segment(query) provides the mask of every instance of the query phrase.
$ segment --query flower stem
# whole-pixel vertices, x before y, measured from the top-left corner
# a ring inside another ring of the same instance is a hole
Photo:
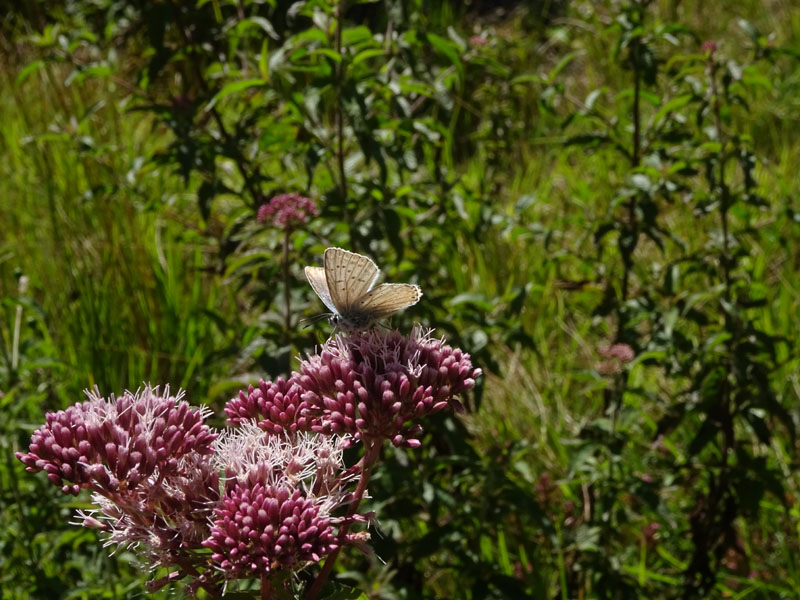
[[[263,573],[261,575],[261,588],[260,590],[261,600],[269,600],[271,593],[271,584],[267,574]]]
[[[283,241],[283,248],[282,263],[284,286],[285,314],[285,327],[287,337],[290,337],[291,323],[290,285],[289,276],[289,246],[291,229],[287,227]]]
[[[257,166],[251,164],[238,146],[236,137],[227,130],[221,115],[214,105],[208,110],[214,119],[219,129],[220,134],[224,139],[235,151],[231,156],[240,171],[245,185],[253,199],[254,205],[258,205],[262,199],[262,195],[258,185],[261,175]],[[178,8],[172,12],[175,18],[176,25],[185,45],[184,51],[190,54],[194,59],[188,62],[194,66],[196,79],[206,95],[211,95],[212,90],[204,74],[200,61],[193,56],[195,43],[189,29],[185,27],[181,17],[181,10]]]
[[[184,558],[176,558],[173,562],[181,568],[183,572],[188,574],[195,578],[200,583],[200,587],[210,594],[212,598],[218,598],[222,597],[222,590],[214,583],[210,581],[202,581],[200,573],[188,559]]]
[[[633,124],[631,158],[631,168],[635,169],[640,166],[641,158],[641,90],[642,80],[641,63],[642,43],[641,36],[637,35],[631,42],[630,49],[634,83],[632,112]],[[633,247],[628,254],[623,254],[623,275],[621,285],[621,304],[618,308],[618,325],[616,337],[617,342],[624,341],[625,329],[627,325],[627,316],[624,305],[628,301],[631,273],[633,266]],[[631,195],[626,204],[627,212],[627,223],[628,235],[638,236],[637,213],[637,204],[635,195]],[[643,28],[645,16],[645,3],[637,1],[635,2],[638,25]]]
[[[719,167],[719,178],[718,183],[721,197],[719,207],[722,231],[722,246],[721,261],[725,286],[724,291],[725,300],[730,301],[731,292],[730,285],[730,272],[729,235],[728,213],[730,206],[729,189],[725,179],[726,150],[724,133],[720,111],[720,105],[721,101],[716,79],[716,64],[713,55],[708,58],[707,72],[709,79],[711,91],[711,103],[717,140],[720,144]]]
[[[345,223],[350,223],[348,205],[348,186],[345,165],[344,134],[344,114],[342,92],[344,77],[344,64],[341,60],[335,67],[336,85],[337,90],[335,111],[336,143],[336,155],[340,191]],[[344,17],[345,0],[341,0],[337,3],[336,11],[335,50],[338,55],[342,55],[342,21]]]
[[[371,471],[380,454],[381,445],[379,439],[364,440],[366,447],[360,480],[346,514],[347,518],[356,512],[366,490]],[[322,569],[306,595],[305,600],[315,600],[328,578],[341,550],[341,545],[327,557]],[[343,536],[348,528],[349,523],[343,522],[338,533]]]

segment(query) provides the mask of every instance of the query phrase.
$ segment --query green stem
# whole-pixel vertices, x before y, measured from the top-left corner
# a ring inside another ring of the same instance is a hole
[[[285,317],[285,328],[287,337],[290,337],[291,325],[291,303],[289,269],[289,247],[291,230],[287,228],[283,240],[282,264],[284,285]]]
[[[710,57],[708,67],[712,97],[712,110],[717,140],[721,147],[719,159],[719,184],[721,195],[719,206],[722,231],[723,235],[723,246],[721,260],[725,285],[724,294],[726,300],[730,301],[730,288],[729,231],[728,214],[730,202],[729,190],[725,180],[725,164],[724,135],[721,118],[719,96],[716,78],[716,65],[712,56]]]
[[[730,193],[725,178],[725,142],[720,111],[720,104],[719,93],[716,80],[716,66],[713,55],[709,57],[708,68],[712,98],[712,110],[717,139],[721,146],[719,161],[719,177],[718,182],[721,196],[719,206],[720,217],[723,236],[723,245],[720,260],[722,266],[724,285],[723,295],[726,301],[730,302],[732,294],[731,289],[730,258],[729,248],[730,242],[728,215],[730,203]],[[736,442],[733,427],[733,416],[730,393],[730,381],[726,378],[723,382],[721,391],[722,403],[722,463],[722,482],[727,483],[726,473],[728,466],[729,454]],[[738,336],[738,327],[726,310],[725,320],[735,345]],[[729,367],[732,373],[734,369],[733,357],[729,357]]]
[[[340,58],[339,62],[336,66],[336,86],[337,90],[336,103],[336,130],[337,144],[336,153],[340,191],[345,223],[350,223],[348,204],[348,187],[345,166],[344,135],[344,117],[342,93],[344,74],[344,61],[342,55],[342,23],[345,7],[345,0],[340,0],[337,5],[336,14],[335,49]]]

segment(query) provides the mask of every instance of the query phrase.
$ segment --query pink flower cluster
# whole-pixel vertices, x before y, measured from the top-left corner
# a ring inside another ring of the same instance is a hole
[[[213,552],[212,561],[229,578],[258,576],[282,569],[301,568],[322,558],[343,544],[366,540],[365,534],[347,534],[341,524],[367,520],[361,515],[353,514],[347,517],[333,517],[332,512],[353,498],[347,487],[358,480],[358,476],[343,467],[344,439],[299,432],[290,438],[265,431],[252,421],[245,421],[237,428],[226,431],[219,440],[216,458],[219,468],[227,474],[224,498],[215,508],[209,537],[202,544]]]
[[[253,485],[237,484],[214,511],[215,518],[210,537],[202,544],[213,551],[212,559],[231,577],[257,576],[282,568],[291,568],[299,563],[318,562],[324,556],[338,547],[339,543],[330,517],[324,514],[319,506],[301,490],[288,487],[267,486],[258,482]]]
[[[167,567],[169,573],[148,583],[148,591],[185,578],[189,594],[203,587],[209,596],[217,598],[230,580],[254,577],[285,583],[292,572],[336,554],[343,545],[360,544],[369,538],[367,531],[349,533],[352,523],[368,523],[370,516],[356,512],[360,500],[366,495],[367,474],[380,453],[380,441],[389,440],[396,445],[419,446],[420,418],[450,408],[461,409],[457,396],[474,386],[480,370],[473,367],[469,355],[416,328],[407,337],[398,332],[370,331],[331,339],[316,352],[306,356],[291,377],[251,386],[225,405],[230,428],[217,434],[204,422],[210,411],[189,406],[180,391],[177,395],[148,386],[139,391],[105,399],[94,390],[86,401],[46,416],[46,423],[33,433],[28,451],[16,454],[30,472],[45,471],[52,482],[70,495],[89,488],[94,508],[78,512],[77,524],[100,530],[107,544],[133,549],[154,568]],[[367,441],[365,455],[360,464],[345,467],[344,450],[360,440]]]
[[[622,343],[618,343],[610,346],[598,349],[598,354],[605,359],[596,365],[596,370],[603,375],[609,375],[619,373],[622,369],[622,365],[629,363],[635,358],[635,353],[632,347],[627,344]]]
[[[161,394],[158,388],[147,387],[136,393],[126,392],[120,397],[102,398],[97,391],[87,393],[89,400],[46,416],[46,424],[33,433],[28,452],[15,454],[30,472],[46,471],[51,482],[61,486],[63,493],[76,494],[83,488],[90,488],[95,509],[77,512],[79,524],[103,531],[107,544],[133,548],[153,565],[173,565],[194,560],[196,553],[203,551],[202,543],[208,536],[208,521],[219,498],[219,473],[212,460],[217,435],[203,422],[210,412],[192,407],[182,399],[183,393],[172,396],[167,386]]]
[[[364,438],[389,440],[395,445],[418,446],[422,427],[415,421],[446,408],[462,409],[457,396],[474,386],[480,370],[473,367],[469,355],[415,328],[410,335],[375,330],[332,338],[316,352],[307,356],[288,381],[264,382],[231,400],[225,408],[229,423],[234,424],[243,419],[255,419],[264,430],[276,432],[309,430],[326,435],[349,435],[353,441]]]
[[[88,394],[89,400],[58,412],[46,414],[46,424],[33,433],[29,453],[16,453],[30,472],[46,471],[49,479],[66,493],[77,495],[81,488],[97,486],[108,490],[133,489],[142,481],[156,473],[162,476],[177,473],[181,458],[190,454],[207,455],[213,453],[213,443],[217,436],[203,423],[204,411],[190,407],[180,394],[170,397],[168,386],[160,396],[157,388],[146,387],[143,392],[134,394],[127,392],[117,399],[113,397],[107,401],[96,392]],[[67,486],[63,481],[73,482]]]
[[[469,43],[473,46],[478,47],[482,47],[488,45],[489,41],[485,34],[477,34],[469,37]]]
[[[288,193],[273,197],[268,203],[261,206],[258,212],[258,221],[265,222],[271,220],[274,225],[285,230],[294,229],[308,222],[310,218],[318,215],[319,211],[314,201],[297,193]]]
[[[46,424],[33,434],[28,452],[16,454],[30,472],[44,471],[65,493],[76,494],[84,487],[92,490],[93,509],[77,511],[77,524],[96,529],[104,534],[106,544],[133,549],[152,566],[178,569],[148,584],[150,592],[173,581],[189,577],[189,590],[203,587],[216,598],[225,580],[271,573],[277,570],[302,568],[341,546],[366,539],[366,533],[347,534],[341,524],[367,520],[360,515],[332,516],[332,512],[353,498],[348,486],[358,482],[358,475],[345,468],[342,455],[345,439],[298,432],[291,437],[264,431],[251,421],[242,420],[237,427],[217,435],[203,422],[210,411],[190,407],[178,393],[175,397],[148,386],[142,391],[104,399],[96,391],[88,395],[90,400],[46,416]]]
[[[247,392],[240,391],[239,396],[228,401],[224,409],[228,419],[228,423],[232,425],[239,425],[247,421],[256,420],[260,428],[273,434],[292,433],[299,431],[311,431],[311,420],[305,416],[306,405],[300,398],[302,390],[292,378],[288,382],[281,377],[274,381],[260,381],[257,387],[249,386]]]
[[[702,43],[701,48],[701,52],[709,53],[712,57],[718,48],[717,42],[713,40],[707,40]]]

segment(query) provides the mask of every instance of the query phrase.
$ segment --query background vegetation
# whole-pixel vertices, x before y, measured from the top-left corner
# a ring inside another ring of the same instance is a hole
[[[242,385],[288,372],[293,357],[326,338],[327,324],[305,329],[297,322],[322,310],[301,272],[305,264],[319,264],[324,247],[337,245],[374,256],[388,280],[418,282],[426,293],[422,302],[392,323],[403,329],[418,320],[467,350],[486,373],[465,415],[428,422],[422,449],[390,451],[370,490],[380,519],[371,554],[341,561],[338,581],[376,598],[800,598],[800,513],[797,463],[799,278],[800,12],[791,0],[641,0],[493,2],[210,0],[29,2],[3,16],[0,67],[0,408],[0,587],[4,598],[122,598],[142,596],[145,578],[126,551],[109,558],[93,533],[66,524],[85,499],[68,498],[13,459],[48,410],[65,408],[95,384],[106,395],[150,381],[184,387],[191,402],[220,408]],[[316,200],[322,215],[289,237],[255,219],[259,205],[283,192],[299,192]]]

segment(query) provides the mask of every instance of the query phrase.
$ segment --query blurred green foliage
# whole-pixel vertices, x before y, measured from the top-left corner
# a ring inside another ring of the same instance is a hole
[[[288,372],[295,357],[328,335],[326,323],[304,329],[299,320],[322,310],[301,273],[332,244],[371,255],[386,272],[386,280],[420,283],[424,301],[393,320],[402,329],[419,320],[470,352],[486,373],[465,414],[427,422],[422,449],[388,451],[370,489],[379,520],[369,556],[349,555],[339,566],[338,582],[377,598],[797,598],[800,594],[798,475],[796,452],[800,296],[797,194],[800,14],[789,2],[660,0],[486,2],[214,0],[204,2],[66,1],[27,3],[3,17],[0,137],[0,403],[5,417],[0,432],[0,586],[4,598],[123,598],[143,595],[145,577],[126,551],[109,558],[94,534],[66,524],[80,500],[62,498],[42,477],[28,476],[13,456],[47,412],[75,403],[89,385],[111,394],[150,381],[184,387],[191,402],[216,409],[245,384]],[[282,232],[255,221],[256,210],[275,194],[297,191],[317,200],[322,215],[292,236],[284,254]],[[612,356],[619,344],[631,349],[633,361]]]

